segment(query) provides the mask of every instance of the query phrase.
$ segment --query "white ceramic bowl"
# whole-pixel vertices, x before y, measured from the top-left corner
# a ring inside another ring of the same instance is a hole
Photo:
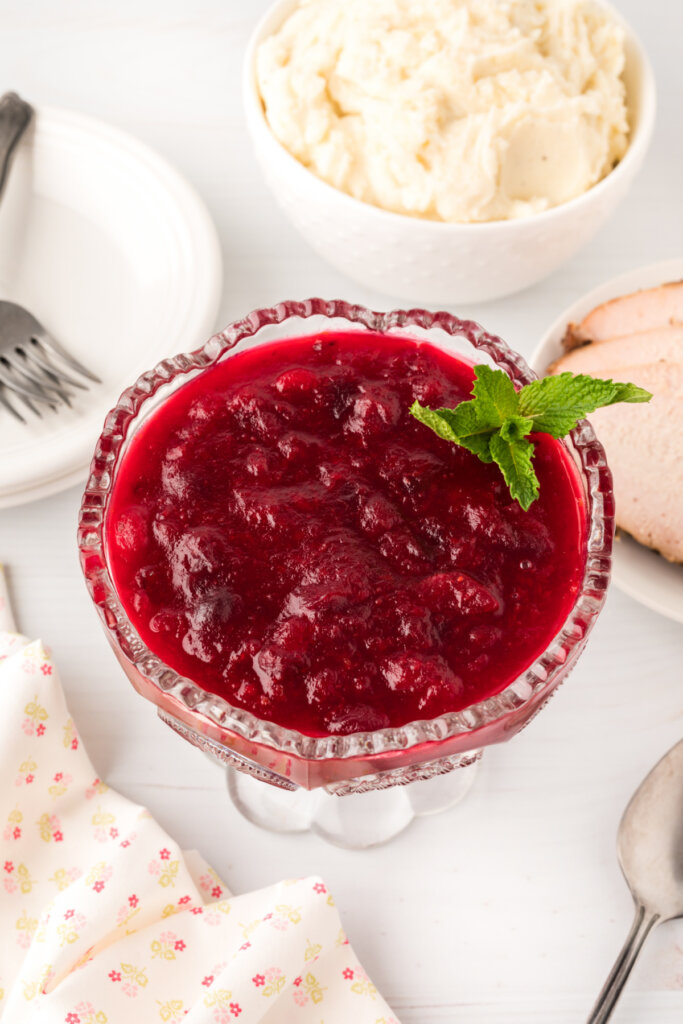
[[[614,583],[633,598],[651,609],[677,621],[683,622],[683,566],[671,563],[626,535],[619,535],[613,550],[612,575]],[[608,300],[645,288],[653,287],[666,282],[683,279],[683,257],[651,265],[621,274],[588,293],[561,313],[542,338],[530,361],[532,367],[540,376],[544,375],[549,365],[563,354],[561,341],[569,322],[579,322],[595,307]]]
[[[244,99],[247,124],[259,163],[278,203],[301,234],[324,259],[357,282],[407,302],[444,305],[491,300],[521,290],[550,274],[593,236],[623,198],[642,163],[653,131],[656,107],[654,76],[643,48],[632,30],[611,7],[610,12],[626,31],[626,85],[632,132],[629,150],[615,169],[586,193],[562,205],[528,218],[468,225],[429,221],[390,212],[357,200],[325,183],[289,154],[272,133],[266,121],[256,82],[255,57],[259,44],[280,27],[299,0],[276,0],[254,31],[246,53],[244,72]]]

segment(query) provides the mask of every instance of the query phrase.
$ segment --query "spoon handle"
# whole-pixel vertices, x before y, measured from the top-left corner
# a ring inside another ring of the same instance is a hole
[[[641,905],[637,905],[636,912],[632,927],[594,1006],[586,1024],[605,1024],[610,1018],[645,941],[650,932],[659,922],[659,916],[648,911]]]

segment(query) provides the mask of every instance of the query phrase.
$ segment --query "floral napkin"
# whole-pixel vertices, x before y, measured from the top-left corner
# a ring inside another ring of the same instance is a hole
[[[119,1024],[186,1021],[195,1024],[262,1022],[296,1024],[398,1024],[358,961],[343,932],[331,894],[319,878],[288,881],[246,895],[232,896],[219,876],[195,853],[183,853],[146,811],[118,794],[97,777],[71,719],[52,659],[40,641],[31,642],[15,632],[0,565],[0,887],[0,1018],[10,1024],[37,1022],[76,1024]]]

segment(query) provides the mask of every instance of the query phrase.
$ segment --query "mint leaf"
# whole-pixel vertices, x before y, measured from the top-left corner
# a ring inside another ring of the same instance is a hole
[[[428,426],[442,438],[466,448],[475,454],[484,462],[492,462],[488,449],[489,441],[493,428],[479,417],[475,401],[461,403],[456,409],[444,409],[432,410],[415,402],[410,410],[411,414],[422,423]]]
[[[539,482],[532,465],[534,445],[526,436],[533,432],[544,432],[558,439],[570,432],[581,418],[598,408],[621,402],[647,402],[653,397],[649,392],[633,384],[616,382],[568,372],[534,381],[517,391],[506,373],[481,364],[474,367],[473,398],[451,409],[432,410],[415,402],[409,412],[444,439],[468,449],[485,463],[496,461],[513,496],[525,511],[538,496]]]
[[[579,420],[599,408],[619,402],[646,402],[652,397],[650,393],[632,384],[626,384],[565,372],[535,381],[521,389],[519,396],[519,409],[522,414],[533,418],[535,431],[545,432],[556,438],[561,438],[574,428]]]
[[[503,370],[494,370],[485,364],[474,366],[475,378],[472,390],[474,397],[472,404],[477,406],[477,414],[481,422],[488,422],[491,427],[499,427],[507,418],[517,414],[519,407],[519,397],[511,380]]]
[[[492,436],[490,442],[490,451],[493,458],[500,468],[511,495],[526,512],[538,495],[539,491],[539,482],[532,465],[532,460],[534,453],[534,445],[524,438],[513,440],[506,439],[501,432]]]

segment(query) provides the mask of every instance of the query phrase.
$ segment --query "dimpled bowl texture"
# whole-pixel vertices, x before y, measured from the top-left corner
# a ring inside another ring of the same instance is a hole
[[[522,219],[469,224],[430,221],[389,212],[354,198],[322,181],[292,156],[273,135],[267,123],[256,83],[256,52],[260,43],[279,28],[298,0],[276,0],[253,32],[245,58],[243,86],[246,121],[256,156],[271,192],[288,218],[315,251],[331,265],[362,285],[406,302],[444,305],[491,300],[522,290],[552,273],[592,238],[626,194],[645,157],[654,126],[656,101],[654,77],[647,56],[633,31],[610,6],[609,11],[625,31],[627,101],[632,132],[628,150],[616,168],[586,193],[550,210]]]

